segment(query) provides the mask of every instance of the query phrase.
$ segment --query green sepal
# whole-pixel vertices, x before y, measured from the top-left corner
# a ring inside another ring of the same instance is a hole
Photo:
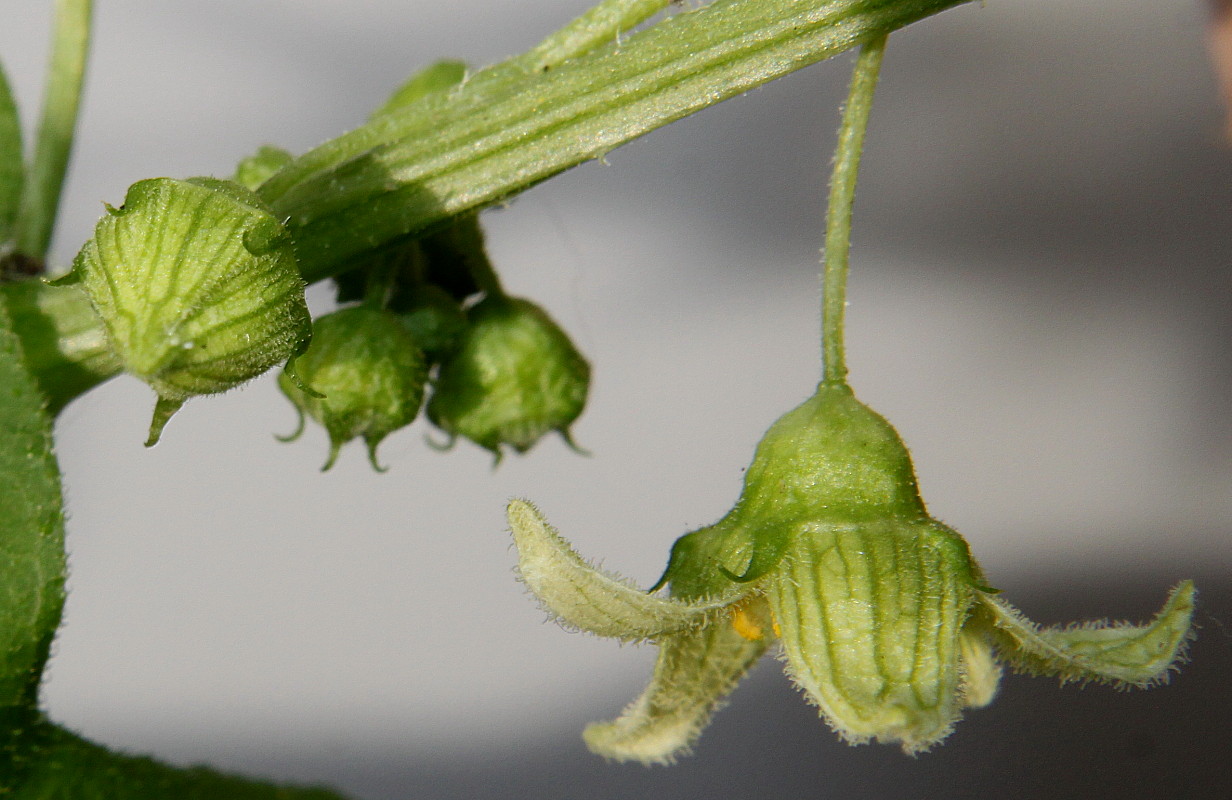
[[[767,648],[767,640],[749,640],[740,635],[730,623],[721,622],[697,630],[670,636],[661,642],[651,681],[643,693],[614,721],[590,724],[582,734],[587,745],[596,754],[618,761],[636,761],[646,764],[670,764],[679,756],[687,754],[714,712]]]
[[[1182,658],[1189,638],[1196,591],[1191,581],[1183,581],[1173,589],[1163,607],[1149,624],[1136,626],[1125,623],[1086,623],[1064,627],[1040,627],[1002,599],[980,595],[975,620],[996,645],[1001,657],[1017,669],[1030,674],[1055,674],[1064,682],[1100,682],[1125,687],[1145,687],[1166,681],[1170,672]]]
[[[773,527],[756,531],[751,535],[752,545],[752,554],[744,571],[738,574],[719,564],[719,570],[727,579],[737,583],[749,583],[766,575],[779,565],[787,550],[791,536],[791,527]]]
[[[658,639],[702,625],[724,611],[736,597],[732,596],[693,603],[659,597],[644,592],[617,576],[606,573],[583,560],[531,504],[521,500],[512,500],[508,506],[507,517],[518,553],[520,578],[549,614],[563,626],[628,642]]]
[[[434,359],[442,358],[454,350],[464,335],[467,323],[466,315],[459,303],[446,291],[432,284],[423,284],[410,291],[407,307],[399,313],[399,319],[425,354]]]
[[[159,442],[163,430],[168,422],[182,407],[185,401],[181,399],[173,399],[161,396],[157,398],[147,438],[144,443],[144,447],[152,447]]]

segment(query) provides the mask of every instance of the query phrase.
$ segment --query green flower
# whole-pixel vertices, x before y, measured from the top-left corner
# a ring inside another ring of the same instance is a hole
[[[515,499],[508,510],[523,581],[557,620],[569,627],[629,642],[654,641],[660,651],[650,685],[615,721],[590,725],[583,736],[593,752],[615,759],[665,764],[688,752],[713,712],[751,666],[777,640],[789,675],[847,742],[898,742],[908,754],[924,751],[943,740],[966,707],[983,707],[995,697],[1003,661],[1022,672],[1054,674],[1064,681],[1093,681],[1138,688],[1165,681],[1187,642],[1195,589],[1188,580],[1176,587],[1154,621],[1144,626],[1093,624],[1050,629],[1034,625],[988,587],[962,536],[929,516],[919,496],[909,454],[891,425],[857,400],[845,384],[823,383],[813,397],[778,420],[760,443],[736,506],[716,523],[677,540],[664,576],[649,594],[584,562],[529,503]],[[668,597],[653,593],[666,584]]]

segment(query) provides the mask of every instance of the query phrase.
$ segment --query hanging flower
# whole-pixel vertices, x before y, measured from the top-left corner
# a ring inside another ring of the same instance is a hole
[[[688,751],[724,697],[773,643],[779,642],[788,673],[831,726],[848,742],[898,742],[907,753],[923,752],[945,738],[965,707],[981,707],[993,700],[1001,674],[1000,660],[1023,672],[1143,688],[1165,680],[1187,642],[1195,589],[1187,580],[1176,587],[1155,619],[1145,626],[1095,624],[1041,629],[1004,601],[989,587],[960,535],[929,516],[919,496],[909,454],[891,425],[857,400],[845,384],[831,382],[772,426],[757,449],[739,501],[722,520],[677,540],[664,576],[649,594],[584,562],[530,504],[516,499],[508,508],[522,579],[552,616],[566,626],[629,642],[651,641],[660,651],[650,685],[615,721],[590,725],[583,736],[592,751],[616,760],[666,764]],[[669,596],[654,594],[665,585]]]

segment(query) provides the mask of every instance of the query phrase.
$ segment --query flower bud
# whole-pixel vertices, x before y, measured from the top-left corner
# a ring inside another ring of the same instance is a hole
[[[459,304],[444,290],[432,284],[425,284],[416,288],[412,294],[409,307],[397,316],[411,334],[416,343],[427,356],[439,359],[455,348],[466,330],[467,322],[466,316]]]
[[[523,453],[548,431],[557,430],[569,441],[568,428],[580,414],[586,401],[589,379],[589,366],[559,327],[540,308],[527,300],[491,295],[468,310],[468,326],[457,349],[442,362],[427,410],[430,421],[452,436],[461,435],[500,456],[500,445],[506,444]]]
[[[295,363],[299,378],[322,396],[312,396],[285,373],[279,379],[279,386],[301,412],[301,425],[305,412],[325,427],[330,437],[331,447],[329,458],[322,469],[327,471],[334,463],[342,444],[361,435],[366,441],[372,466],[379,471],[385,471],[377,463],[376,450],[380,442],[391,432],[410,424],[418,414],[428,371],[424,357],[411,336],[392,313],[365,306],[354,306],[317,318],[311,345]]]
[[[79,280],[104,323],[109,342],[125,369],[149,384],[159,395],[147,445],[155,444],[167,420],[190,396],[223,392],[252,379],[301,350],[310,338],[312,328],[292,242],[285,228],[253,193],[234,183],[205,178],[184,181],[160,178],[140,181],[129,188],[123,207],[109,209],[75,260],[71,281]]]
[[[237,166],[233,180],[246,188],[254,191],[274,174],[292,161],[293,157],[288,151],[274,146],[266,145],[259,148],[256,153],[241,160]]]

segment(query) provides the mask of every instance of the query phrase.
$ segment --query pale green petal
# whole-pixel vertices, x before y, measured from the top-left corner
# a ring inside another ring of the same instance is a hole
[[[908,753],[924,750],[947,736],[961,708],[959,633],[970,603],[969,564],[961,563],[948,543],[951,532],[933,523],[889,519],[849,525],[810,525],[797,532],[779,573],[767,590],[784,648],[788,671],[838,733],[853,743],[874,740],[900,743]]]
[[[1056,674],[1064,681],[1085,681],[1108,682],[1123,686],[1143,687],[1166,680],[1170,670],[1181,657],[1189,635],[1195,592],[1192,582],[1184,581],[1173,590],[1164,606],[1151,623],[1139,627],[1127,624],[1090,623],[1062,628],[1042,628],[1024,617],[1018,610],[996,597],[984,595],[980,605],[982,621],[994,638],[1001,656],[1022,671],[1035,674]]]
[[[621,579],[605,573],[583,560],[531,504],[521,500],[512,500],[507,508],[508,519],[519,554],[519,570],[522,580],[548,611],[562,624],[599,635],[629,641],[650,639],[693,628],[722,613],[735,597],[712,602],[688,603],[647,594]]]
[[[651,682],[641,696],[625,709],[620,717],[610,722],[591,724],[584,732],[585,742],[592,751],[609,759],[665,765],[688,753],[712,714],[720,707],[724,698],[765,651],[767,639],[749,640],[724,621],[689,632],[668,637],[662,642]],[[760,614],[766,614],[763,601]]]
[[[960,634],[959,638],[962,679],[961,689],[964,707],[981,708],[990,704],[997,694],[1002,673],[1002,669],[995,657],[994,649],[986,637],[980,633],[965,629]]]

